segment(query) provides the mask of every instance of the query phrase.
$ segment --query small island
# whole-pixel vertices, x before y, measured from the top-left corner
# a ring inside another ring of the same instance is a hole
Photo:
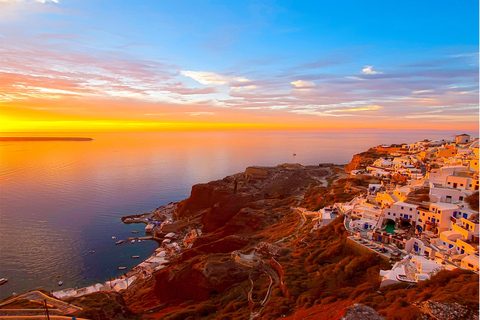
[[[0,141],[92,141],[93,139],[94,138],[82,137],[0,137]]]

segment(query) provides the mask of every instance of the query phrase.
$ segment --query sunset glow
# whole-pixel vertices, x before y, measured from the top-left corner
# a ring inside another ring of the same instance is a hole
[[[405,2],[400,9],[379,1],[370,7],[353,1],[348,4],[318,4],[281,2],[277,4],[260,2],[215,4],[207,3],[143,1],[139,3],[124,1],[27,1],[1,0],[0,5],[0,132],[73,131],[141,131],[239,129],[313,130],[364,128],[478,130],[478,3],[471,2],[467,5],[436,4],[434,9],[429,3]],[[415,4],[415,14],[409,9]]]

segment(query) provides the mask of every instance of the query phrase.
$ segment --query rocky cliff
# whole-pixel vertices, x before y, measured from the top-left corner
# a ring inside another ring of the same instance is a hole
[[[351,161],[348,165],[345,166],[345,172],[349,173],[353,170],[357,170],[364,169],[368,166],[374,163],[375,160],[383,156],[385,156],[389,153],[386,151],[382,151],[375,148],[372,148],[365,152],[364,152],[354,155]]]

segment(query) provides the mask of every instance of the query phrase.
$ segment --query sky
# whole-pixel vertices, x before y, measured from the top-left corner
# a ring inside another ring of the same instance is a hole
[[[0,132],[75,131],[150,131],[200,129],[332,130],[359,129],[426,129],[479,131],[479,4],[477,0],[455,1],[298,1],[223,1],[25,0],[0,0]]]

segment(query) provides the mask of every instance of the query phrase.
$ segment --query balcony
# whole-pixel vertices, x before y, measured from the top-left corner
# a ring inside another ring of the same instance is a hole
[[[437,223],[436,222],[428,221],[429,220],[425,221],[425,224],[429,226],[436,227],[437,225]]]

